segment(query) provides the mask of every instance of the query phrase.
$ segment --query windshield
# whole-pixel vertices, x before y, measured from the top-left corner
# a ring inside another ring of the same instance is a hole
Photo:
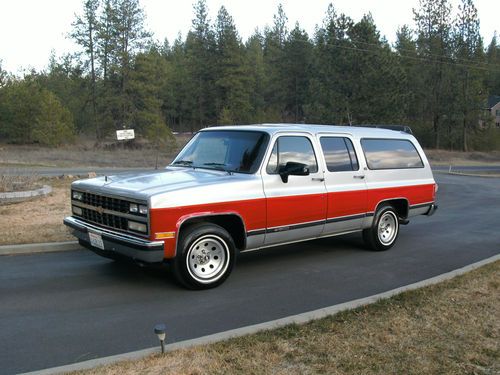
[[[177,166],[184,166],[222,170],[230,172],[249,173],[255,173],[259,167],[269,139],[268,133],[253,131],[236,131],[203,131],[195,135],[192,140],[188,143],[171,164]]]

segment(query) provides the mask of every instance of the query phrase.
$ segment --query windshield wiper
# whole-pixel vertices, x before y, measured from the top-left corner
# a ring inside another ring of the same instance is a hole
[[[171,164],[174,165],[179,165],[186,166],[194,168],[194,166],[192,166],[193,162],[194,161],[186,160],[178,160]]]
[[[218,166],[225,167],[226,165],[227,164],[219,163],[211,162],[209,163],[203,163],[203,165],[214,166]]]

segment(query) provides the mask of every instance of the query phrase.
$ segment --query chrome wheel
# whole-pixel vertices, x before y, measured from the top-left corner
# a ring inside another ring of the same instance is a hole
[[[190,247],[186,255],[188,263],[188,271],[191,277],[200,283],[206,284],[215,282],[216,281],[223,276],[229,264],[229,248],[225,241],[220,237],[215,235],[209,234],[196,239]]]
[[[386,246],[391,244],[395,239],[397,235],[398,229],[398,223],[396,215],[391,211],[386,211],[381,217],[379,221],[378,228],[378,238],[381,243]]]

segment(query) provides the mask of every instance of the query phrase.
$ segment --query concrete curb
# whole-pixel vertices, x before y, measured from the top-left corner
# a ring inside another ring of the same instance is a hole
[[[67,242],[60,242],[42,243],[30,244],[10,245],[0,246],[0,256],[9,255],[16,255],[29,254],[51,252],[57,252],[77,250],[82,248],[77,241],[69,241]]]
[[[170,351],[208,344],[259,332],[279,328],[291,324],[302,324],[341,312],[372,304],[380,300],[387,299],[401,293],[436,284],[453,278],[493,262],[500,260],[500,254],[455,270],[421,281],[371,296],[332,306],[271,321],[226,331],[189,340],[182,341],[166,345],[165,350]],[[65,373],[73,371],[79,371],[123,361],[140,359],[152,354],[159,354],[159,348],[155,347],[127,353],[90,360],[73,364],[67,365],[26,373],[23,375],[43,375]]]
[[[0,203],[13,203],[31,199],[46,196],[52,192],[52,188],[48,185],[44,185],[43,187],[38,189],[25,191],[6,192],[0,193]]]

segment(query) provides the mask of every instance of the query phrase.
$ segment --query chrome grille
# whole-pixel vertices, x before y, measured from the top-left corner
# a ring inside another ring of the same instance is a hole
[[[124,200],[95,194],[86,192],[84,192],[83,195],[82,203],[93,206],[97,207],[101,207],[105,209],[114,211],[118,212],[127,213],[129,212],[129,208],[130,202]]]
[[[87,192],[81,192],[82,198],[78,200],[72,199],[73,206],[81,209],[81,214],[76,214],[73,209],[73,215],[82,219],[90,223],[94,223],[102,226],[143,236],[149,235],[148,215],[134,214],[129,212],[131,202],[132,203],[148,205],[145,203],[140,203]],[[128,221],[131,220],[146,224],[147,229],[147,233],[133,231],[128,228]]]
[[[109,227],[126,231],[128,230],[128,221],[126,218],[115,215],[104,213],[100,213],[96,211],[85,208],[82,208],[82,218],[88,221],[99,224]]]

